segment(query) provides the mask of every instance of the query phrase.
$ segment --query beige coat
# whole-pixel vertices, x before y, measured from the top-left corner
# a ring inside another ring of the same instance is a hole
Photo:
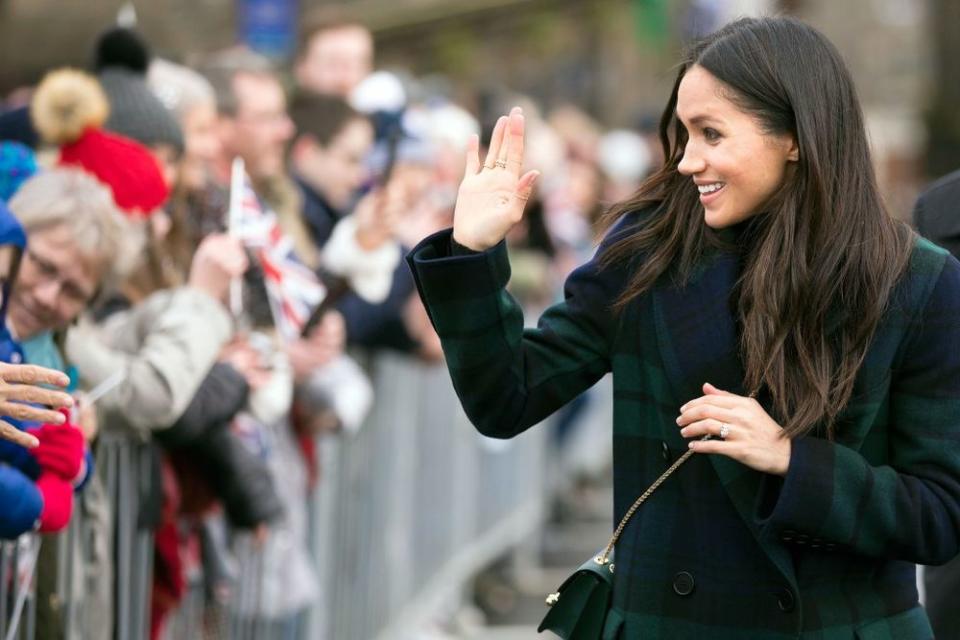
[[[132,309],[114,314],[98,326],[84,319],[69,332],[66,345],[67,357],[78,368],[81,389],[91,389],[120,369],[126,372],[124,380],[98,402],[104,428],[124,429],[144,440],[154,431],[166,428],[175,422],[187,407],[233,330],[230,316],[222,304],[201,291],[188,287],[158,291]]]

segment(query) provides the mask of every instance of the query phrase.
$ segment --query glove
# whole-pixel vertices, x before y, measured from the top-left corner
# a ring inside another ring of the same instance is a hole
[[[43,508],[40,515],[40,522],[39,531],[46,533],[59,531],[66,527],[69,522],[72,513],[73,499],[73,488],[70,482],[53,473],[43,472],[35,483],[43,499]]]
[[[71,482],[75,480],[81,471],[84,454],[84,441],[82,432],[74,425],[68,423],[61,425],[45,424],[31,432],[39,439],[39,445],[28,451],[35,457],[43,472],[50,472],[65,480]]]

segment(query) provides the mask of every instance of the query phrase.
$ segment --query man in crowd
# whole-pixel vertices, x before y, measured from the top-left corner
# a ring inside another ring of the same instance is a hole
[[[294,98],[291,107],[291,114],[296,126],[296,137],[292,145],[290,154],[291,170],[304,198],[303,215],[318,246],[323,246],[329,239],[335,225],[348,212],[367,175],[365,161],[373,144],[374,130],[368,119],[350,107],[346,101],[336,96],[302,92]]]
[[[919,233],[950,251],[956,257],[960,258],[960,209],[957,205],[960,194],[960,171],[955,171],[932,184],[919,197],[914,210],[914,222]],[[925,568],[926,606],[936,638],[949,638],[960,637],[960,616],[955,605],[956,595],[960,586],[960,557],[942,566]]]
[[[302,42],[295,66],[295,77],[300,88],[312,92],[339,96],[345,99],[349,97],[354,88],[372,72],[374,59],[374,41],[371,32],[361,23],[349,21],[327,21],[318,24],[308,31]]]

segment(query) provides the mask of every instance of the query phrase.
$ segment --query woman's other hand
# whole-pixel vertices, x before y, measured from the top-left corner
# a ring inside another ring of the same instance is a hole
[[[493,131],[484,164],[479,163],[479,137],[472,136],[468,145],[465,176],[459,188],[454,215],[453,237],[456,242],[475,251],[485,250],[498,244],[515,224],[521,220],[525,204],[539,175],[538,171],[529,171],[521,176],[524,153],[524,119],[520,107],[515,107],[508,116],[500,117]]]
[[[65,423],[65,416],[55,409],[71,407],[74,401],[68,393],[44,388],[38,385],[50,385],[64,387],[69,384],[69,378],[62,372],[33,365],[0,363],[0,416],[8,416],[19,420],[60,424]],[[0,420],[0,437],[29,448],[35,447],[38,443],[37,439],[32,435]],[[50,408],[32,406],[26,403],[45,405]]]
[[[772,419],[755,399],[736,395],[716,388],[707,382],[703,387],[705,395],[689,402],[682,407],[677,423],[681,428],[681,435],[686,438],[698,438],[689,444],[690,449],[698,453],[726,455],[755,470],[785,477],[789,466],[791,451],[791,440],[783,436],[783,428]],[[698,440],[706,435],[713,436],[717,439]]]

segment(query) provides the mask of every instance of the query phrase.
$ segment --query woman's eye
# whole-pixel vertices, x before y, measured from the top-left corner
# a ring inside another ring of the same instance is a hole
[[[706,140],[711,142],[719,140],[720,136],[719,132],[714,129],[710,128],[706,128],[702,131]]]

